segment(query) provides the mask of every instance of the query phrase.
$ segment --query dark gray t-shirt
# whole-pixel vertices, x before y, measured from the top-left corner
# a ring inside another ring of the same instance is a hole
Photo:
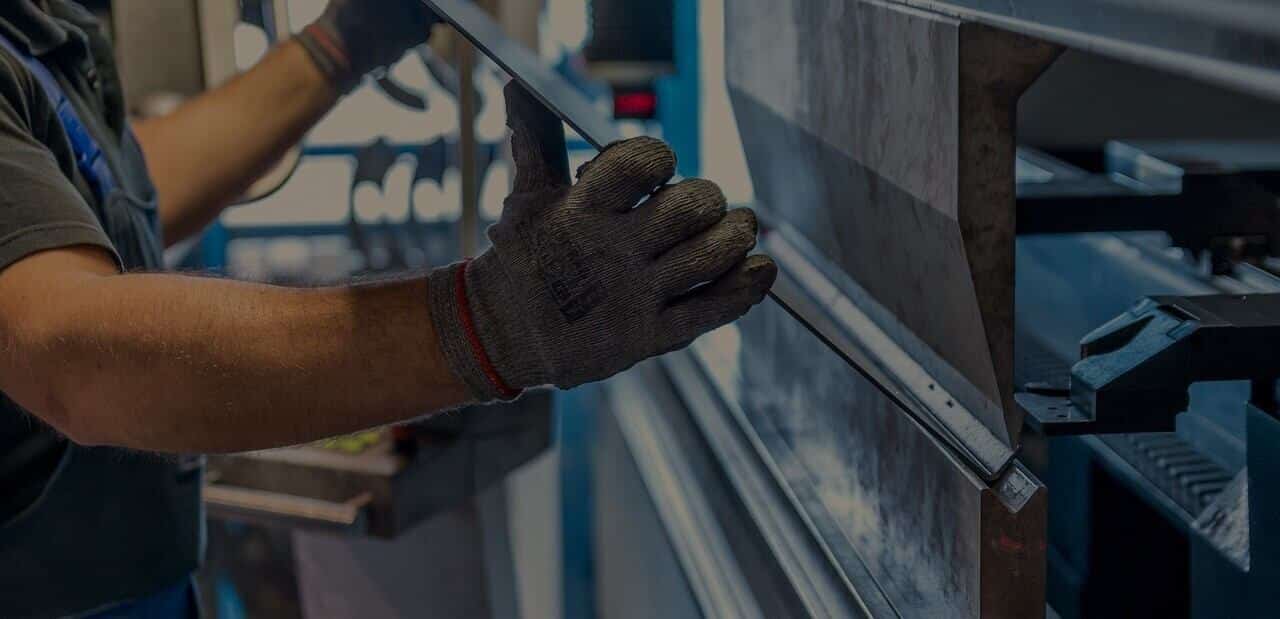
[[[121,190],[111,205],[100,204],[75,165],[75,156],[50,101],[21,60],[0,48],[0,271],[35,252],[78,245],[98,246],[110,252],[123,269],[154,267],[159,245],[150,204],[155,197],[140,150],[128,130],[119,82],[107,39],[86,9],[65,0],[5,0],[0,3],[0,32],[19,48],[37,56],[57,75],[66,94],[102,150]],[[0,392],[0,524],[36,500],[65,449],[65,440],[30,416]]]

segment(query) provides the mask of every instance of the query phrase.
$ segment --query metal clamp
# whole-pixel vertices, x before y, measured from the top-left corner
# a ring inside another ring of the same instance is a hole
[[[1253,401],[1271,411],[1276,376],[1280,376],[1280,294],[1148,298],[1085,337],[1081,344],[1081,360],[1073,366],[1069,386],[1030,385],[1014,399],[1026,415],[1027,422],[1045,435],[1174,431],[1176,415],[1188,409],[1189,387],[1196,382],[1246,380],[1254,382]]]

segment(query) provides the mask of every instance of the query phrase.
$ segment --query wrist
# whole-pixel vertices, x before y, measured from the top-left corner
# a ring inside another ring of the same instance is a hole
[[[306,51],[313,63],[334,87],[342,94],[350,93],[358,84],[363,75],[355,70],[349,50],[339,35],[321,22],[315,22],[305,28],[295,38]]]
[[[524,388],[537,384],[515,359],[519,344],[508,333],[508,321],[497,314],[501,311],[484,295],[483,286],[476,286],[477,274],[488,270],[490,256],[486,255],[472,261],[456,263],[433,271],[429,277],[429,295],[432,321],[447,365],[457,378],[465,384],[473,397],[480,401],[511,400],[520,396]]]

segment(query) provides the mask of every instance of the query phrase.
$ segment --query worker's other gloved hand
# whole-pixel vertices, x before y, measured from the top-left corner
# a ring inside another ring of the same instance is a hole
[[[440,18],[420,0],[331,0],[319,19],[301,32],[297,38],[323,72],[343,94],[353,89],[364,75],[375,69],[389,66],[399,60],[407,50],[426,42],[430,29]]]
[[[684,347],[699,335],[737,319],[763,299],[776,277],[776,265],[765,255],[747,255],[757,241],[757,221],[750,209],[727,210],[724,196],[714,183],[697,178],[666,186],[675,171],[675,155],[661,140],[644,137],[614,143],[579,170],[577,183],[570,186],[560,143],[559,163],[542,130],[563,131],[561,123],[513,82],[505,90],[517,178],[500,220],[487,231],[493,247],[474,260],[433,271],[430,277],[430,304],[435,328],[450,367],[478,400],[512,399],[524,388],[548,384],[568,388],[609,377],[649,357]]]

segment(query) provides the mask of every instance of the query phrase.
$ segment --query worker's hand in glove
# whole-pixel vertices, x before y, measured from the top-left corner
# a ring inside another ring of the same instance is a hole
[[[353,89],[364,75],[375,69],[387,67],[400,59],[407,50],[426,42],[430,29],[440,18],[420,0],[330,0],[325,12],[297,37],[321,70],[344,93]]]
[[[493,247],[473,261],[439,269],[430,275],[430,304],[436,332],[450,367],[478,400],[515,397],[524,388],[547,384],[567,388],[612,376],[649,357],[684,347],[699,335],[737,319],[763,299],[776,277],[776,266],[766,255],[747,256],[756,243],[757,221],[749,209],[726,210],[726,200],[715,183],[695,178],[669,186],[677,160],[665,143],[647,136],[614,143],[579,170],[576,184],[569,183],[561,123],[513,82],[505,90],[517,178],[500,220],[487,231]]]

